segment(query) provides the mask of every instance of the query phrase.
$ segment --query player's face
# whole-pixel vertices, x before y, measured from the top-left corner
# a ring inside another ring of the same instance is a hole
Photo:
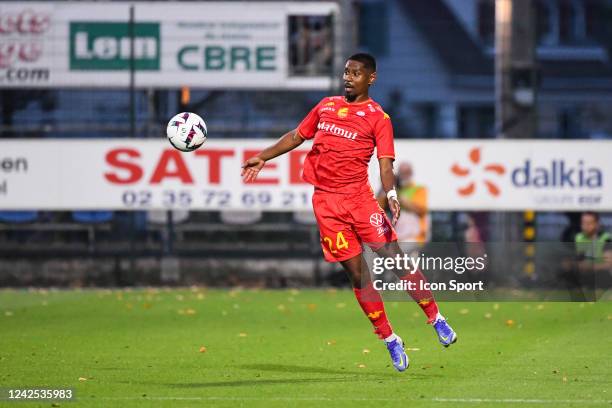
[[[376,80],[376,73],[366,69],[362,63],[354,60],[348,60],[346,63],[343,76],[345,95],[346,99],[350,102],[355,101],[358,97],[363,95],[367,96],[369,86]]]

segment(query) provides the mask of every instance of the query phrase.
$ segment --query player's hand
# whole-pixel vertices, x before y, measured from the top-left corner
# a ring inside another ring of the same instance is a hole
[[[241,176],[245,182],[250,182],[255,180],[259,172],[265,165],[265,161],[259,157],[255,156],[247,160],[242,166]]]
[[[393,217],[392,218],[392,225],[395,226],[400,217],[401,207],[399,201],[395,198],[391,198],[389,201],[389,207],[391,211]]]

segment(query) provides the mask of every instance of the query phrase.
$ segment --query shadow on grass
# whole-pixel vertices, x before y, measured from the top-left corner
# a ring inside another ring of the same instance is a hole
[[[309,374],[323,374],[328,376],[323,377],[309,378],[298,378],[294,377],[267,379],[258,377],[254,378],[222,381],[207,382],[163,384],[163,385],[176,388],[201,388],[246,386],[281,385],[319,383],[329,383],[333,382],[337,383],[358,381],[363,382],[376,382],[406,380],[429,380],[434,377],[443,377],[432,373],[424,374],[415,371],[403,373],[395,373],[381,374],[379,371],[375,372],[369,372],[364,370],[356,371],[333,369],[318,367],[288,365],[276,364],[254,364],[252,365],[235,366],[235,368],[243,369],[261,372],[285,373],[298,375]]]
[[[373,372],[360,369],[359,371],[344,369],[333,369],[321,367],[300,366],[296,365],[272,364],[252,364],[248,365],[236,366],[236,368],[258,371],[262,371],[286,373],[320,374],[341,375],[362,376],[367,376],[374,375],[379,378],[384,377],[397,377],[397,372],[394,376],[393,372],[382,374],[379,372]]]

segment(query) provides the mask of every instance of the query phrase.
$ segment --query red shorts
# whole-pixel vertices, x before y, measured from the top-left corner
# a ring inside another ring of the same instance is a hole
[[[314,212],[319,226],[321,244],[326,262],[344,261],[362,253],[362,243],[366,244],[375,250],[381,247],[386,243],[398,240],[395,231],[386,215],[379,205],[371,190],[353,195],[345,194],[331,193],[319,190],[315,190],[312,200]]]

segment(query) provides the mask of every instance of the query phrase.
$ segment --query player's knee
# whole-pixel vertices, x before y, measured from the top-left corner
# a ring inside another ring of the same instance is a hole
[[[378,249],[376,251],[377,255],[383,257],[394,257],[397,255],[403,256],[403,252],[399,245],[397,241],[393,241],[387,243]]]

